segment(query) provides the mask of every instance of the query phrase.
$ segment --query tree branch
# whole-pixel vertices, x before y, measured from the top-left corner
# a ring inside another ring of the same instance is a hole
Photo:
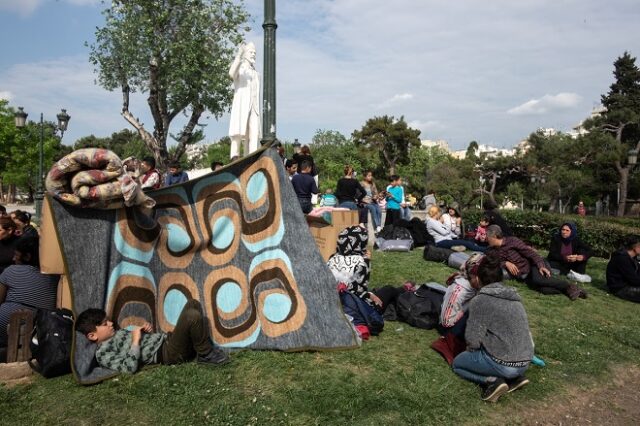
[[[198,105],[193,108],[190,118],[188,122],[183,129],[177,145],[173,160],[176,161],[183,155],[186,149],[186,146],[193,134],[193,130],[198,123],[198,121],[205,109],[202,105]]]

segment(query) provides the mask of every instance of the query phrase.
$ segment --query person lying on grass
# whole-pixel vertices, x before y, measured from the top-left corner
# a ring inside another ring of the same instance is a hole
[[[184,307],[172,334],[154,333],[149,323],[134,328],[130,331],[125,329],[116,330],[113,323],[107,319],[105,311],[93,308],[83,311],[75,321],[75,329],[97,345],[96,356],[97,361],[100,366],[123,373],[135,373],[141,365],[152,364],[161,364],[168,365],[187,362],[197,357],[197,363],[209,365],[220,365],[229,362],[228,356],[218,347],[211,342],[203,317],[200,303],[195,300],[190,300]]]
[[[516,290],[503,284],[500,258],[495,253],[489,253],[480,261],[477,271],[478,280],[472,280],[472,284],[479,292],[469,303],[468,317],[465,334],[467,350],[456,356],[452,365],[453,371],[463,378],[478,384],[482,387],[482,400],[496,402],[504,393],[517,390],[530,382],[524,375],[534,355],[534,346],[529,327],[526,311]]]
[[[504,236],[501,229],[498,225],[490,225],[487,229],[487,239],[490,249],[486,251],[496,252],[501,260],[501,265],[505,272],[505,278],[517,279],[526,282],[529,287],[544,294],[565,294],[571,301],[587,297],[587,293],[576,284],[559,278],[552,277],[549,264],[532,248],[516,237]]]

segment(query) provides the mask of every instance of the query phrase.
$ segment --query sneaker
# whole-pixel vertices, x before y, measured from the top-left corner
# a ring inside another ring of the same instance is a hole
[[[576,272],[572,270],[570,270],[570,271],[567,275],[568,278],[575,281],[582,283],[590,283],[591,281],[591,277],[587,274],[581,274]]]
[[[586,299],[588,297],[588,293],[583,288],[579,288],[580,293],[579,297],[583,299]]]
[[[451,247],[451,250],[458,252],[464,252],[466,249],[466,247],[462,245],[456,245]]]
[[[198,355],[196,362],[199,364],[203,364],[211,366],[219,365],[223,365],[229,363],[230,359],[227,354],[218,348],[214,348],[206,355]]]
[[[507,384],[509,388],[508,392],[510,393],[519,389],[525,386],[531,382],[524,376],[519,376],[515,378],[510,380],[507,380]]]
[[[497,378],[493,383],[487,384],[482,393],[481,399],[488,402],[497,402],[500,397],[509,391],[509,387],[506,383],[503,378]]]
[[[382,227],[381,226],[377,226],[375,232],[378,233],[382,230]]]
[[[570,283],[567,288],[566,293],[570,300],[574,301],[578,299],[580,297],[581,293],[580,289],[578,287],[575,283]]]

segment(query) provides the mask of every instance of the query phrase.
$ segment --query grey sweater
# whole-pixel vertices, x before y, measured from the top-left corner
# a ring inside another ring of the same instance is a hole
[[[503,361],[507,363],[521,363],[530,361],[533,356],[533,343],[529,329],[527,316],[519,295],[513,288],[504,286],[500,281],[483,287],[469,303],[469,316],[466,328],[465,337],[470,350],[479,350],[482,346],[488,354],[497,361]]]

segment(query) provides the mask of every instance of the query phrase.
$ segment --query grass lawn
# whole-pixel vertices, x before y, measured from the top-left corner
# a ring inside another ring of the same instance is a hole
[[[543,369],[532,365],[527,374],[532,383],[521,391],[506,395],[494,406],[479,400],[479,388],[453,375],[446,362],[428,346],[437,336],[436,332],[416,329],[399,322],[388,322],[383,333],[356,350],[338,352],[292,353],[247,351],[232,354],[233,363],[216,369],[191,364],[169,367],[151,367],[133,376],[122,376],[92,387],[81,387],[69,376],[48,380],[36,378],[33,383],[10,388],[0,387],[0,416],[2,424],[231,424],[235,425],[258,424],[435,424],[488,423],[486,415],[518,423],[517,408],[553,400],[569,387],[604,382],[611,367],[623,365],[638,367],[640,358],[640,305],[616,299],[604,291],[605,259],[591,259],[588,271],[595,280],[585,286],[590,293],[589,299],[572,302],[564,296],[543,296],[516,283],[525,305],[536,344],[536,353],[548,363]],[[422,260],[422,249],[407,253],[374,253],[372,287],[387,284],[399,284],[405,280],[443,282],[453,269]]]

